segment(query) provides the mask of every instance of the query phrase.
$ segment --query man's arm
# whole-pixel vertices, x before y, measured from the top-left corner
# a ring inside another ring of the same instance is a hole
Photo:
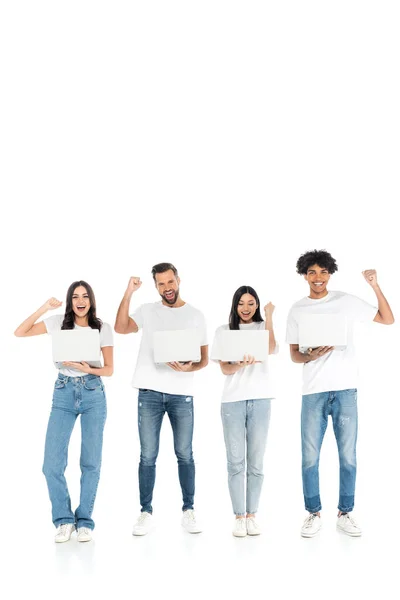
[[[139,329],[137,324],[129,315],[129,309],[131,298],[134,292],[138,290],[142,283],[139,277],[131,277],[129,281],[128,286],[118,309],[114,329],[118,333],[123,334],[136,333]]]
[[[389,304],[381,290],[378,284],[377,279],[377,274],[376,270],[367,270],[363,272],[364,277],[369,285],[371,286],[375,293],[378,301],[378,311],[373,321],[379,323],[389,325],[394,323],[394,317],[391,309]]]
[[[290,352],[292,361],[296,363],[307,363],[316,360],[334,349],[334,347],[324,346],[313,349],[310,348],[307,353],[300,353],[298,344],[290,344]]]

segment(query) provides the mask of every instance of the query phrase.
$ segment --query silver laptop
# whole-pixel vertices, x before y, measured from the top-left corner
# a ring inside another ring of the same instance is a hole
[[[192,329],[176,330],[158,331],[154,332],[153,337],[154,363],[180,362],[199,362],[201,358],[200,341],[200,333],[198,329]]]
[[[83,329],[79,329],[63,330],[57,331],[52,334],[52,350],[54,362],[73,361],[78,362],[82,361],[89,362],[95,362],[100,360],[100,334],[99,330],[88,327]]]
[[[347,324],[346,319],[343,315],[337,314],[314,314],[310,315],[301,315],[299,322],[299,347],[300,351],[306,351],[310,348],[314,348],[322,346],[334,346],[336,350],[342,350],[346,348],[347,344]]]
[[[257,361],[265,362],[268,360],[269,348],[269,330],[222,330],[215,337],[211,353],[211,359],[226,362],[237,362],[243,360],[244,355],[249,355],[254,356]]]

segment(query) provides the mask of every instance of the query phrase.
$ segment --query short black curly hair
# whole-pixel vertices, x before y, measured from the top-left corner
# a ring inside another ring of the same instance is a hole
[[[336,261],[331,255],[330,253],[325,250],[312,250],[314,251],[309,251],[301,255],[297,261],[296,266],[297,273],[302,275],[306,275],[309,268],[313,265],[317,264],[322,268],[327,269],[330,274],[335,273],[338,269]]]

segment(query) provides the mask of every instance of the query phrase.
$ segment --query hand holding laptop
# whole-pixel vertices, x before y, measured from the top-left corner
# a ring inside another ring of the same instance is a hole
[[[322,346],[314,348],[309,348],[306,354],[310,357],[310,361],[314,361],[331,351],[334,350],[334,346]]]

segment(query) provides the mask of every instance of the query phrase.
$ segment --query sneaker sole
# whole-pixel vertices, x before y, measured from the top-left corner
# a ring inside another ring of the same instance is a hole
[[[132,532],[133,537],[134,536],[138,536],[139,537],[147,535],[148,532],[147,531],[145,532]]]
[[[247,532],[247,535],[252,536],[256,536],[261,535],[261,532],[255,533],[253,533]]]
[[[232,535],[235,537],[239,537],[239,538],[243,537],[247,537],[247,533],[236,533],[232,532]]]
[[[319,530],[313,533],[305,533],[301,532],[301,537],[306,538],[312,538],[316,536],[320,532],[321,528],[320,526]]]
[[[360,537],[362,536],[362,532],[352,533],[348,532],[341,528],[337,526],[336,528],[338,532],[342,533],[351,537]]]
[[[69,541],[70,541],[71,538],[66,538],[68,539],[60,540],[59,539],[57,540],[56,538],[55,543],[65,543]]]

